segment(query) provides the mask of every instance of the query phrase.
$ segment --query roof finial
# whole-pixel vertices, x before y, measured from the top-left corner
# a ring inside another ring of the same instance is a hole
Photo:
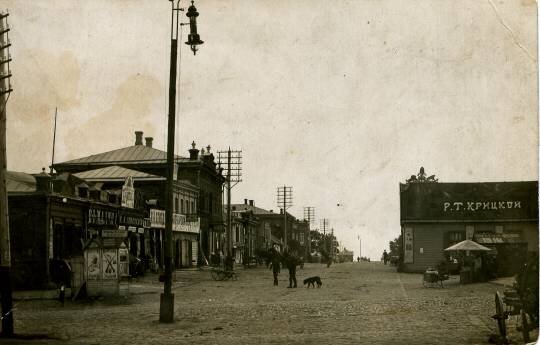
[[[193,140],[192,144],[191,144],[193,149],[197,148],[196,147],[196,144],[194,140]]]

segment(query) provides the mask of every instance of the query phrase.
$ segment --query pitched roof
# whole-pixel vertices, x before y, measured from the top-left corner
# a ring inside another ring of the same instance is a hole
[[[251,211],[255,214],[259,215],[264,214],[274,215],[276,213],[254,206],[243,204],[231,204],[231,207],[234,207],[235,211]]]
[[[7,192],[13,193],[22,192],[36,192],[36,181],[35,177],[29,174],[21,172],[7,171],[6,177],[7,187]]]
[[[75,165],[98,164],[110,164],[129,163],[133,164],[156,163],[166,163],[167,155],[166,151],[164,151],[142,145],[135,145],[127,147],[84,157],[64,162],[53,164],[56,165]],[[176,155],[174,156],[178,160],[188,160],[190,159]]]
[[[135,170],[122,167],[115,165],[106,167],[73,174],[77,177],[89,181],[124,181],[126,177],[131,176],[135,180],[165,180],[165,177],[163,177]]]

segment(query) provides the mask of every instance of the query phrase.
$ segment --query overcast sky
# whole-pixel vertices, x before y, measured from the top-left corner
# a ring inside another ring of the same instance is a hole
[[[536,2],[532,1],[425,1],[200,0],[195,3],[199,11],[198,30],[204,42],[196,56],[182,43],[177,151],[185,156],[191,142],[216,149],[243,149],[244,161],[244,181],[233,189],[233,203],[252,198],[259,207],[276,210],[276,188],[280,185],[293,186],[294,204],[290,212],[301,219],[304,206],[315,206],[316,219],[328,218],[342,244],[358,254],[359,234],[362,238],[362,254],[377,260],[388,242],[399,235],[399,183],[424,166],[428,175],[434,174],[443,182],[537,180],[538,155]],[[170,2],[165,0],[75,1],[71,0],[3,1],[1,7],[10,9],[13,92],[8,103],[8,169],[35,173],[51,163],[54,109],[58,107],[56,162],[133,145],[135,129],[154,137],[154,147],[165,149],[170,42]]]

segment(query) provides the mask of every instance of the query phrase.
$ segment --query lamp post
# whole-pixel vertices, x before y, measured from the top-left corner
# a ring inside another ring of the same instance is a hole
[[[168,122],[167,151],[167,173],[166,208],[165,231],[164,254],[164,291],[160,297],[160,322],[170,323],[174,321],[174,294],[171,293],[172,283],[172,244],[173,201],[174,155],[175,132],[176,98],[177,63],[178,45],[178,33],[179,26],[184,24],[179,22],[179,12],[185,10],[179,6],[180,0],[169,0],[172,6],[171,19],[171,41],[170,64],[169,97]],[[187,44],[191,46],[191,50],[195,53],[198,45],[203,44],[196,30],[196,18],[199,15],[192,1],[191,5],[188,9],[187,15],[190,20],[190,32]]]

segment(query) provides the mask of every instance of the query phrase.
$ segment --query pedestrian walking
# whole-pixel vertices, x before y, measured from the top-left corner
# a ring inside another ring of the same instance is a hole
[[[298,265],[299,261],[294,255],[291,254],[287,254],[285,260],[285,264],[289,272],[289,284],[288,288],[297,288],[296,271],[296,266]]]
[[[388,254],[385,249],[383,252],[383,257],[384,265],[387,265],[388,259]]]
[[[281,261],[280,254],[274,249],[273,248],[270,254],[270,261],[269,268],[272,269],[273,273],[273,279],[274,277],[273,285],[276,286],[278,285],[278,276],[280,272],[280,267]]]

